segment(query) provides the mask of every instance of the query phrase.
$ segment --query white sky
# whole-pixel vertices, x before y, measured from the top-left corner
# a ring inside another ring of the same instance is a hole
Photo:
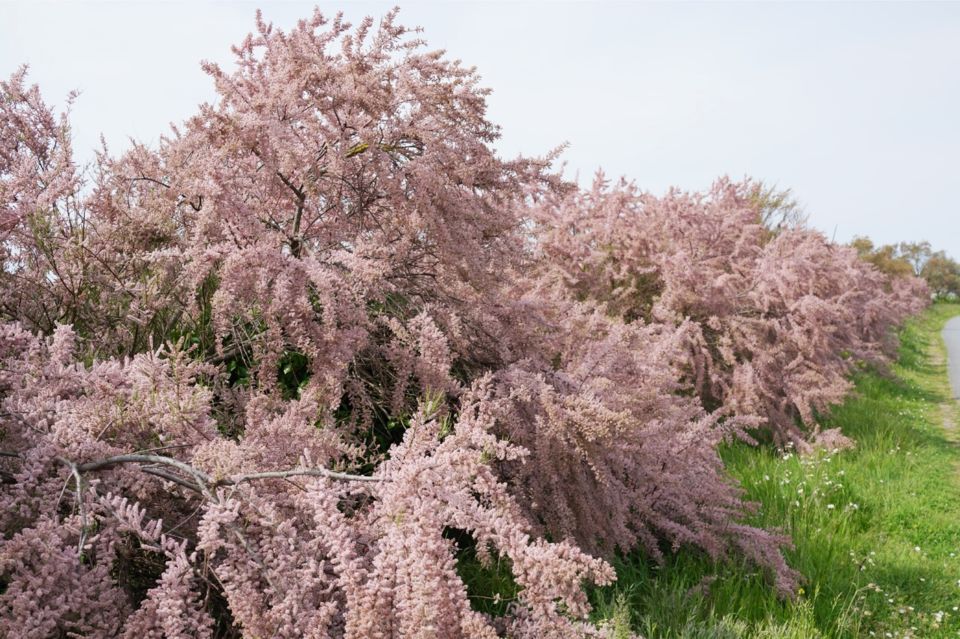
[[[599,167],[613,177],[624,174],[658,194],[671,185],[703,189],[716,175],[751,176],[794,189],[817,227],[843,241],[862,233],[881,243],[925,239],[960,259],[960,3],[742,4],[638,3],[402,2],[401,23],[424,26],[427,42],[476,67],[491,88],[490,117],[504,129],[499,147],[505,155],[539,154],[568,141],[567,167],[586,183]],[[253,28],[253,12],[259,3],[267,19],[284,28],[311,12],[313,2],[0,2],[0,75],[5,77],[25,62],[49,101],[59,104],[71,88],[82,91],[72,115],[78,157],[89,160],[102,132],[113,150],[123,149],[129,136],[150,142],[213,95],[212,84],[198,67],[201,59],[230,63],[229,47]],[[395,2],[319,2],[328,14],[341,8],[355,21],[368,13],[379,17]]]

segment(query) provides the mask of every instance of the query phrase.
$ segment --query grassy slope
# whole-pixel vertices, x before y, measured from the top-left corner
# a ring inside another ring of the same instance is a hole
[[[778,601],[764,577],[746,565],[714,565],[690,552],[682,552],[659,568],[638,557],[627,558],[618,565],[619,582],[614,587],[595,593],[598,618],[629,620],[645,637],[726,638],[955,637],[960,636],[960,445],[960,433],[943,429],[945,410],[956,425],[960,424],[960,412],[949,397],[940,329],[947,318],[960,313],[960,305],[936,305],[903,331],[900,359],[891,378],[868,372],[857,377],[857,393],[825,419],[824,427],[838,427],[858,441],[857,449],[805,458],[736,444],[723,452],[729,469],[760,508],[751,523],[786,530],[796,545],[788,554],[789,563],[804,575],[803,591],[794,602]]]

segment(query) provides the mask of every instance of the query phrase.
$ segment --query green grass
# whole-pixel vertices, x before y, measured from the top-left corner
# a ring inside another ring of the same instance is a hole
[[[735,638],[960,637],[960,444],[960,434],[943,430],[944,410],[960,426],[960,413],[949,394],[940,329],[947,318],[960,314],[960,304],[937,304],[902,331],[900,358],[889,376],[867,371],[856,378],[856,393],[822,422],[825,428],[839,427],[858,442],[856,449],[805,457],[766,448],[730,445],[722,453],[730,471],[760,508],[749,522],[768,528],[779,528],[791,536],[795,547],[787,553],[789,564],[803,574],[803,589],[793,601],[778,600],[765,576],[752,567],[738,564],[714,564],[695,552],[683,550],[660,567],[637,555],[617,561],[618,584],[593,593],[597,617],[622,626],[628,623],[646,638]]]

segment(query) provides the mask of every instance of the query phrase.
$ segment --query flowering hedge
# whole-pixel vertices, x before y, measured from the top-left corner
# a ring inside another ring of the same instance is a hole
[[[391,15],[355,26],[316,13],[287,33],[263,23],[238,47],[233,71],[207,64],[219,96],[152,149],[138,144],[117,157],[104,148],[85,172],[72,162],[68,117],[53,113],[21,70],[0,86],[0,316],[0,619],[23,636],[226,637],[560,637],[604,635],[587,623],[586,585],[611,582],[610,555],[641,547],[655,559],[680,548],[754,561],[787,596],[798,580],[780,553],[788,538],[741,523],[751,507],[725,473],[716,446],[732,436],[808,446],[823,438],[815,419],[849,392],[848,373],[864,364],[882,365],[892,351],[895,326],[930,298],[914,278],[890,278],[809,228],[766,228],[755,184],[720,181],[706,194],[672,192],[660,198],[600,178],[587,191],[565,181],[551,168],[552,156],[504,161],[492,149],[499,130],[485,118],[485,94],[474,71],[429,50]],[[479,611],[461,568],[468,553],[483,567],[507,569],[518,593],[494,613]]]

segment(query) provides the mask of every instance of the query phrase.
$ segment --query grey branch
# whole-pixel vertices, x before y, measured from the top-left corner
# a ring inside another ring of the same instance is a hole
[[[298,476],[320,476],[343,481],[372,482],[378,482],[389,481],[381,477],[357,475],[339,472],[323,468],[303,468],[280,471],[270,471],[237,476],[218,481],[215,485],[233,485],[261,479],[278,478],[288,478]]]
[[[325,477],[341,481],[372,482],[388,481],[380,477],[350,474],[319,467],[311,468],[301,468],[245,474],[221,478],[214,478],[186,463],[170,457],[146,454],[126,454],[109,457],[101,460],[76,465],[78,472],[91,472],[127,463],[133,463],[170,466],[194,478],[195,484],[191,484],[180,478],[174,482],[194,490],[212,489],[221,486],[236,485],[257,480],[277,478],[282,479],[298,476],[308,476]],[[174,481],[173,475],[148,466],[143,472]]]
[[[78,555],[82,555],[86,541],[87,525],[86,511],[83,494],[83,487],[81,475],[76,464],[64,458],[58,458],[58,461],[66,465],[69,469],[76,485],[76,497],[80,519],[80,530],[78,542]]]

